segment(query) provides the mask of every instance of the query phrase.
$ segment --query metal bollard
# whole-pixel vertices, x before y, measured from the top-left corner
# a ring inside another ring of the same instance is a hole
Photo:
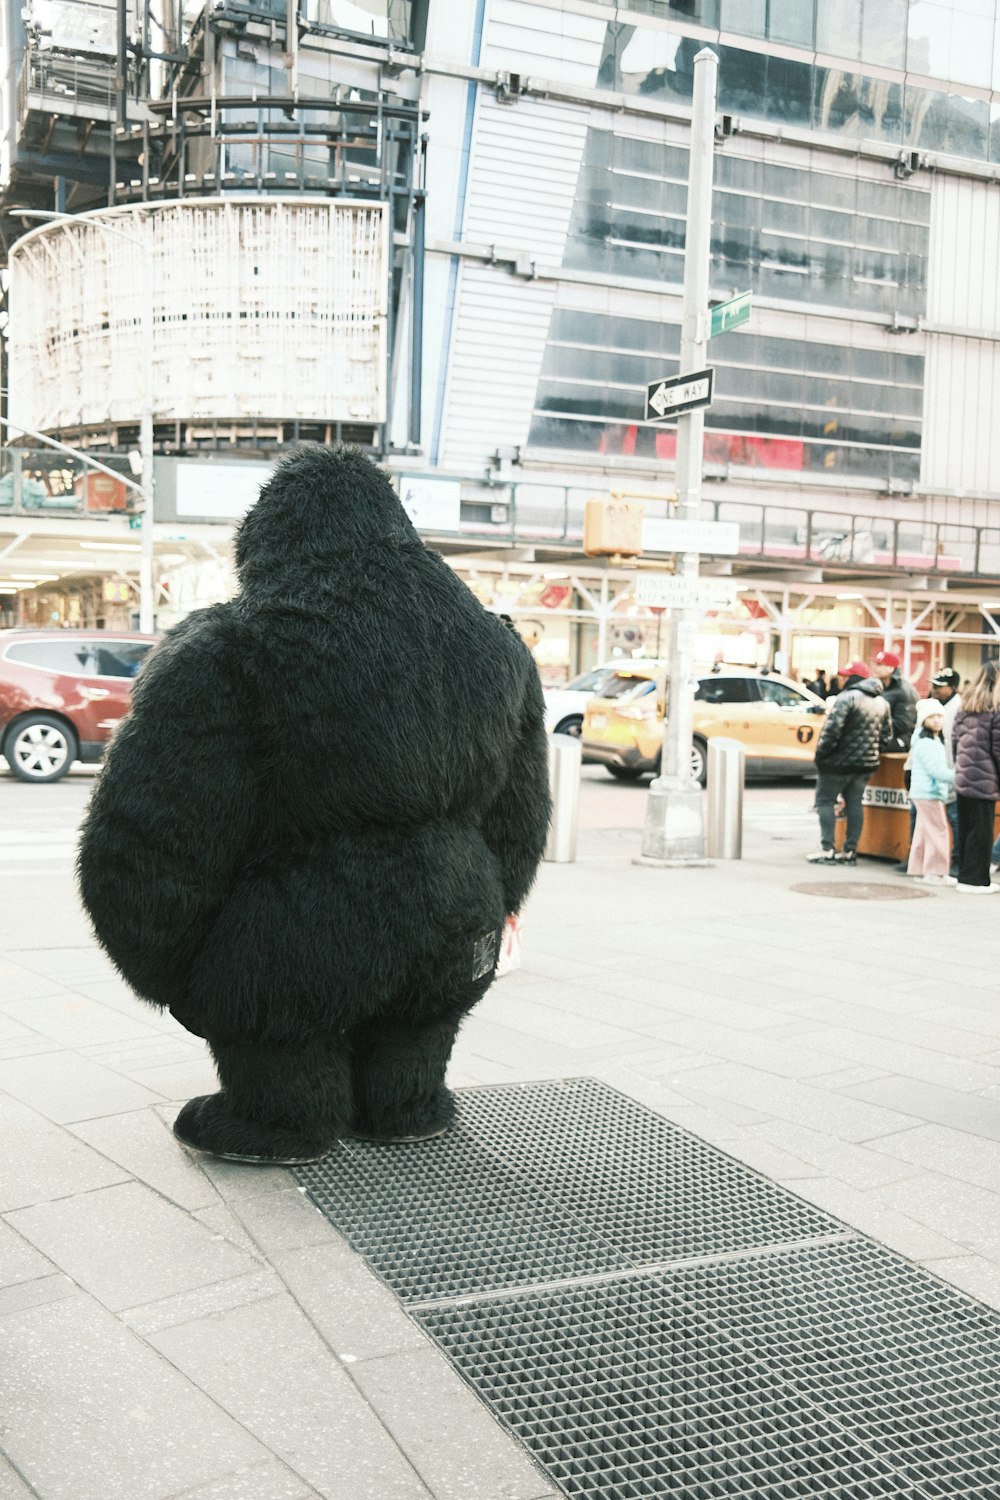
[[[740,859],[742,854],[742,814],[745,761],[745,749],[741,742],[725,737],[713,737],[708,740],[707,782],[706,851],[711,859]]]
[[[578,809],[582,748],[580,740],[563,734],[551,734],[549,738],[549,777],[552,800],[552,813],[544,856],[544,860],[552,862],[574,862],[576,855]]]

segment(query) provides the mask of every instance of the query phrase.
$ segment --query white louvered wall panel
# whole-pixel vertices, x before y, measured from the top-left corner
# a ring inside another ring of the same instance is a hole
[[[385,395],[387,212],[384,204],[302,199],[192,199],[53,225],[20,242],[12,252],[11,406],[27,427],[40,430],[134,420],[143,383],[144,328],[148,328],[153,350],[153,409],[156,420],[289,418],[376,422],[384,419]],[[146,268],[153,297],[146,301]]]
[[[483,89],[479,96],[463,237],[471,243],[492,244],[521,251],[541,262],[560,266],[573,207],[589,119],[588,111],[570,106],[524,100],[509,106],[501,105]]]
[[[1000,420],[998,416],[998,392],[1000,388],[1000,344],[980,339],[970,339],[937,334],[929,335],[925,374],[923,485],[927,489],[942,488],[982,493],[1000,494]]]
[[[928,322],[1000,332],[1000,196],[995,185],[941,173],[933,178],[932,188],[929,261]]]
[[[441,458],[442,466],[472,472],[481,471],[496,448],[526,443],[554,300],[554,283],[532,282],[510,276],[500,268],[465,263],[458,280],[458,312],[452,350]]]
[[[1000,494],[1000,425],[997,393],[1000,388],[1000,340],[928,332],[926,353],[922,479],[925,487]],[[994,185],[943,174],[932,179],[927,323],[1000,334],[1000,198]]]
[[[482,66],[555,81],[570,81],[590,87],[595,87],[610,17],[587,17],[529,0],[494,0],[489,9],[481,61]]]

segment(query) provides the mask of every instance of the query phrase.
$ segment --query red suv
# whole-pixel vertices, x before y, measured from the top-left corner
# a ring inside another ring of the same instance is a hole
[[[26,782],[53,782],[64,776],[74,761],[92,762],[100,760],[114,728],[128,710],[132,683],[157,637],[128,632],[12,629],[0,631],[0,748],[13,774]]]

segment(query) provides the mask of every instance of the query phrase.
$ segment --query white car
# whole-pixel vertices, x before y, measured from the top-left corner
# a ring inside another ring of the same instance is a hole
[[[567,734],[577,738],[581,736],[585,708],[591,697],[599,693],[615,674],[625,665],[632,664],[628,658],[620,658],[584,672],[561,688],[544,688],[546,730],[551,733]]]

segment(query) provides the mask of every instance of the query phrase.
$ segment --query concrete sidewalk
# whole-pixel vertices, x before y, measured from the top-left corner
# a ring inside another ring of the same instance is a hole
[[[68,852],[82,796],[42,822],[37,838],[0,833],[0,1452],[0,1500],[301,1500],[538,1500],[555,1492],[283,1171],[194,1162],[168,1132],[179,1102],[216,1086],[210,1060],[197,1040],[135,1001],[93,943],[76,901]],[[582,834],[578,863],[544,868],[526,916],[524,967],[498,984],[464,1028],[451,1070],[454,1085],[586,1075],[603,1079],[980,1299],[1000,1305],[1000,1014],[996,997],[999,909],[943,890],[899,901],[864,898],[863,886],[908,896],[914,889],[880,866],[815,871],[801,857],[815,842],[814,822],[801,795],[792,807],[751,813],[743,862],[692,871],[654,871],[632,865],[637,833],[608,827]],[[856,890],[857,900],[794,891],[797,885]]]

